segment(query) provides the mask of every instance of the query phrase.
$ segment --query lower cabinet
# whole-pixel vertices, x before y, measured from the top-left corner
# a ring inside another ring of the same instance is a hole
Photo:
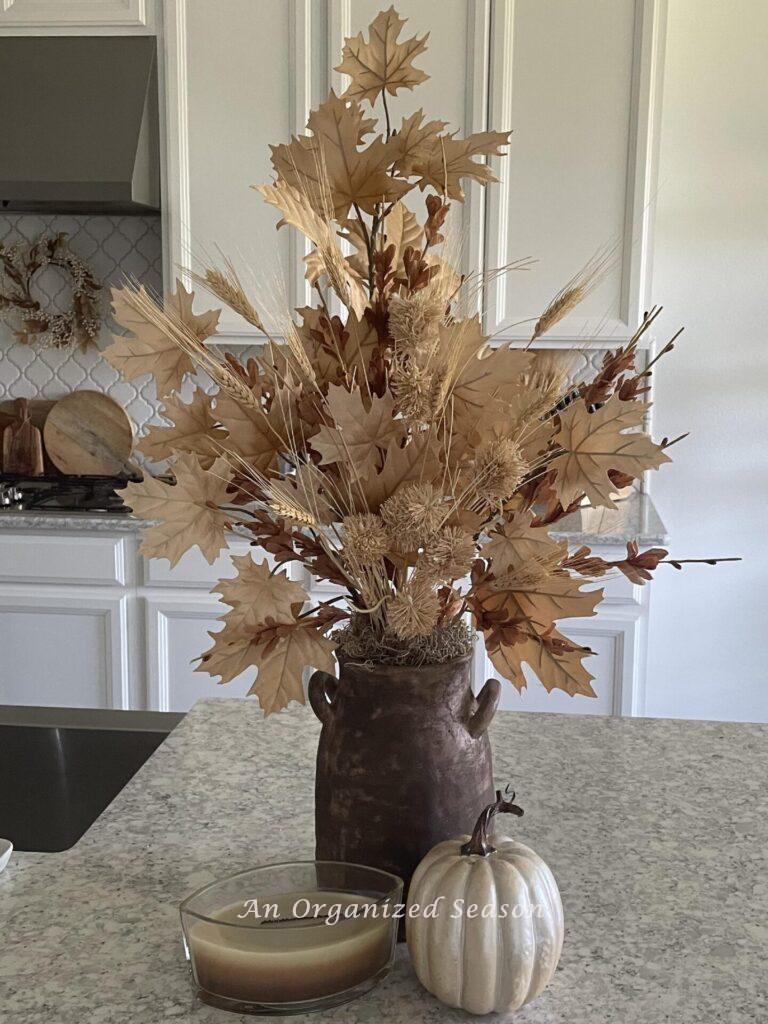
[[[32,529],[16,531],[0,531],[0,704],[149,709],[163,711],[186,711],[200,698],[245,696],[254,676],[250,671],[223,686],[196,668],[226,608],[210,590],[217,579],[233,573],[230,556],[252,551],[247,541],[234,539],[231,550],[210,567],[196,549],[186,554],[172,571],[166,560],[147,560],[138,555],[139,537],[131,531],[81,530],[73,535]],[[547,691],[534,678],[520,694],[509,682],[503,682],[502,707],[515,710],[613,715],[643,714],[645,654],[648,591],[620,577],[606,585],[604,600],[596,617],[562,622],[562,632],[596,652],[587,663],[595,678],[596,699]],[[472,664],[475,689],[496,673],[480,644]],[[328,586],[312,586],[311,596],[321,601],[331,595]],[[300,567],[291,568],[297,579],[309,584]],[[605,557],[617,557],[611,548],[597,549]]]

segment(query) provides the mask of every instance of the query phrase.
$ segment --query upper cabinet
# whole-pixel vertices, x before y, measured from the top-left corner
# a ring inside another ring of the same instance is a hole
[[[0,0],[0,34],[79,34],[153,34],[155,30],[155,0]]]
[[[525,256],[538,261],[530,269],[510,272],[488,287],[485,298],[487,332],[508,339],[529,339],[537,316],[578,271],[594,257],[606,264],[600,285],[546,337],[550,345],[573,345],[595,340],[611,344],[631,336],[647,304],[649,237],[654,196],[654,139],[658,117],[658,74],[663,22],[663,3],[649,0],[491,0],[489,73],[489,125],[514,130],[508,157],[492,161],[502,184],[489,188],[486,203],[485,269],[489,271]]]

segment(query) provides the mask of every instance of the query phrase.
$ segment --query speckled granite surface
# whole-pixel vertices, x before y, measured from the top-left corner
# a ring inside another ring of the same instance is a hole
[[[649,495],[634,491],[629,497],[616,501],[617,509],[587,508],[576,511],[556,524],[552,529],[553,536],[565,538],[574,544],[581,543],[588,545],[623,545],[630,540],[636,540],[643,546],[664,544],[667,539],[666,529]]]
[[[551,987],[513,1019],[521,1024],[737,1024],[768,1021],[768,870],[767,726],[503,713],[492,728],[497,780],[514,782],[526,814],[513,831],[545,856],[560,883],[566,914],[566,939],[561,963]],[[0,879],[0,1021],[15,1024],[155,1024],[174,1020],[224,1024],[236,1018],[196,1003],[179,939],[178,901],[205,881],[265,861],[311,857],[313,762],[318,726],[306,707],[263,720],[255,703],[230,700],[200,702],[74,849],[62,854],[16,854]],[[373,994],[334,1011],[300,1020],[349,1024],[432,1024],[470,1019],[439,1004],[419,988],[402,948],[396,970]]]
[[[629,540],[636,539],[643,544],[664,543],[666,536],[665,528],[649,496],[635,492],[628,498],[619,502],[616,510],[600,509],[583,509],[560,521],[553,531],[553,535],[563,537],[574,543],[593,545],[623,545]],[[24,512],[0,510],[0,529],[19,530],[88,531],[137,533],[149,523],[132,516],[106,513]]]
[[[42,530],[66,533],[74,531],[99,532],[127,532],[136,533],[147,524],[127,514],[120,514],[88,512],[61,512],[21,511],[1,510],[0,515],[0,529],[23,531],[30,530]]]

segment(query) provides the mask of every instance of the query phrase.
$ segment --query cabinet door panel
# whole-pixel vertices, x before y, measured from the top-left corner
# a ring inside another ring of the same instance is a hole
[[[622,617],[613,614],[597,616],[589,620],[565,620],[557,625],[565,636],[577,643],[591,648],[595,655],[585,660],[585,667],[595,677],[591,685],[598,695],[594,698],[578,695],[572,697],[559,689],[548,692],[526,665],[524,671],[528,685],[520,694],[508,681],[502,681],[502,699],[499,706],[507,710],[605,715],[638,713],[637,707],[633,706],[634,693],[642,671],[642,623],[631,614]],[[485,670],[486,677],[501,678],[486,655]]]
[[[228,0],[225,5],[196,0],[186,6],[188,173],[188,213],[180,211],[193,253],[181,251],[177,260],[185,266],[217,257],[217,247],[239,265],[246,288],[271,307],[285,305],[278,283],[289,280],[289,229],[275,230],[277,215],[250,186],[272,180],[269,143],[287,142],[294,128],[290,118],[293,68],[291,57],[290,19],[292,5],[282,0]],[[255,335],[257,330],[225,308],[219,326],[222,335]],[[212,299],[208,305],[221,305]]]
[[[19,589],[0,595],[0,704],[110,708],[129,708],[126,609],[126,598],[103,599],[74,596],[44,596],[23,592]]]
[[[82,34],[131,29],[134,33],[154,31],[154,0],[0,0],[0,33],[4,28],[38,30],[38,34],[67,32]]]
[[[587,340],[598,333],[604,339],[628,337],[645,305],[648,216],[653,169],[651,155],[656,93],[654,80],[660,17],[657,2],[648,0],[492,0],[490,118],[493,127],[510,127],[514,131],[509,157],[492,161],[503,183],[489,191],[485,266],[490,269],[520,257],[533,257],[539,262],[529,271],[508,274],[490,288],[486,303],[489,332],[512,338],[530,338],[534,322],[556,293],[599,251],[612,250],[601,282],[570,317],[566,317],[546,338],[550,341]]]
[[[205,673],[195,671],[199,658],[213,643],[207,632],[218,630],[222,624],[216,620],[227,608],[213,600],[183,601],[149,599],[146,603],[146,623],[149,663],[147,667],[148,687],[148,703],[151,710],[186,711],[199,699],[219,697],[244,697],[255,675],[255,670],[244,673],[226,685],[219,685],[215,679]]]

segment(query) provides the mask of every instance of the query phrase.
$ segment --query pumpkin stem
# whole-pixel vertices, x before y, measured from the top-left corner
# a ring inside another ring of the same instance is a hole
[[[482,811],[477,820],[470,840],[460,848],[460,854],[465,856],[474,855],[486,856],[495,852],[495,848],[490,844],[488,834],[492,820],[497,813],[510,813],[520,816],[524,815],[523,809],[514,803],[515,794],[508,785],[504,791],[496,790],[496,801],[489,805]]]

